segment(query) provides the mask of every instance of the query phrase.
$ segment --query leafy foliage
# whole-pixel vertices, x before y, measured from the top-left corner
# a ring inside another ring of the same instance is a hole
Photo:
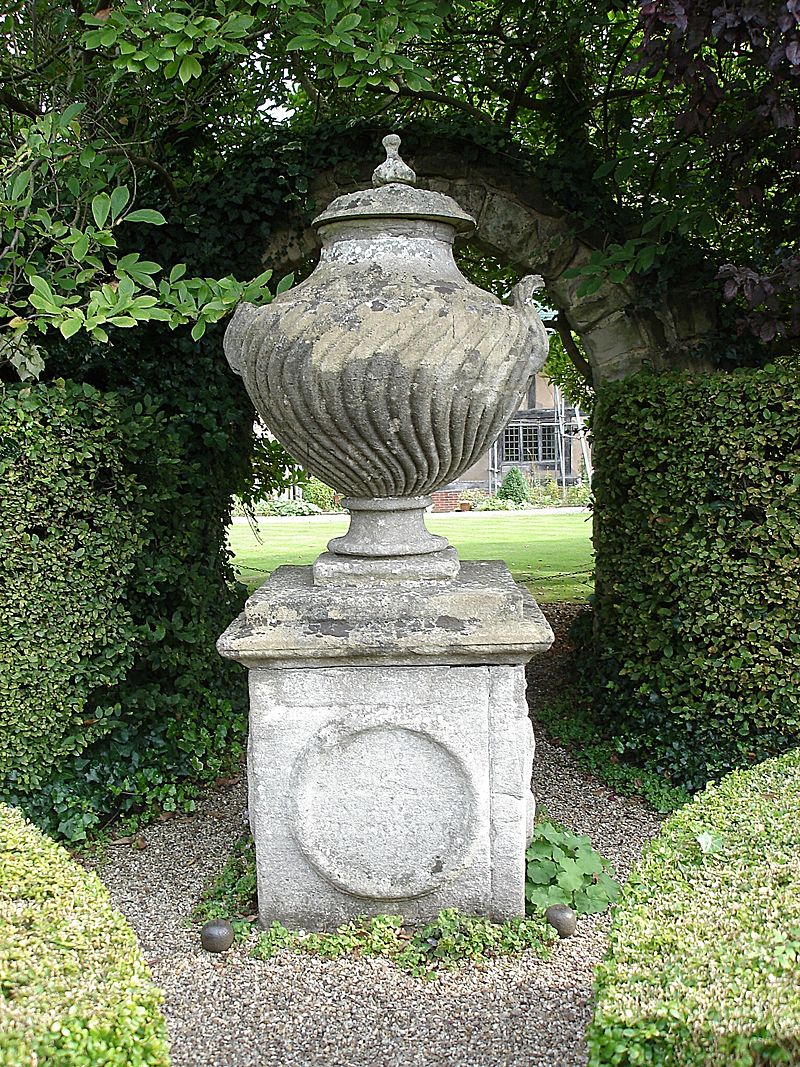
[[[0,640],[5,651],[0,683],[0,719],[6,740],[0,758],[0,779],[8,790],[35,791],[65,757],[74,755],[110,729],[122,710],[110,694],[131,668],[141,633],[125,596],[148,537],[144,487],[137,481],[130,458],[142,444],[140,436],[127,437],[133,415],[119,397],[62,381],[47,387],[7,388],[0,393],[0,588]]]
[[[800,381],[796,368],[772,366],[763,369],[701,378],[643,374],[600,390],[595,417],[595,546],[597,553],[594,634],[584,642],[583,680],[598,724],[623,757],[647,761],[680,785],[697,790],[709,778],[796,746],[800,737],[800,563],[796,550],[800,523]]]
[[[530,502],[530,495],[527,481],[518,467],[512,467],[505,476],[501,485],[497,491],[497,497],[501,500],[508,500],[520,505],[523,505]]]
[[[243,590],[236,588],[224,541],[232,490],[250,477],[250,415],[234,391],[218,355],[217,338],[197,345],[187,337],[174,336],[171,349],[164,344],[126,351],[123,343],[115,345],[115,363],[92,364],[93,349],[82,355],[72,343],[51,354],[51,365],[104,382],[103,393],[85,383],[10,387],[4,448],[14,463],[5,473],[21,516],[7,521],[9,571],[4,576],[16,593],[2,602],[20,648],[42,663],[42,620],[47,619],[48,638],[69,653],[65,664],[38,671],[13,717],[33,743],[29,762],[19,758],[3,780],[2,793],[47,829],[76,841],[117,813],[132,817],[142,811],[191,807],[200,783],[217,777],[225,762],[241,752],[247,699],[241,671],[221,663],[214,648],[216,638],[240,608]],[[56,764],[43,752],[44,736],[60,700],[69,710]],[[19,556],[36,534],[38,551],[51,555],[54,564],[35,571],[19,565]],[[43,473],[40,493],[34,496],[18,482],[28,462]],[[53,705],[48,670],[61,672],[65,689]],[[148,360],[157,366],[160,393],[147,394]],[[114,516],[114,472],[123,507]],[[54,415],[54,434],[47,431],[50,406],[64,409]],[[27,616],[24,600],[35,593]],[[31,666],[18,662],[17,674]]]
[[[686,790],[672,784],[650,764],[641,766],[621,758],[612,740],[604,736],[585,704],[576,694],[571,693],[547,705],[538,707],[536,713],[536,722],[546,735],[562,746],[568,748],[574,760],[620,795],[643,798],[656,812],[668,813],[685,804],[691,797]]]
[[[331,959],[349,955],[389,958],[398,967],[418,977],[430,979],[467,961],[478,964],[493,958],[530,951],[545,959],[548,955],[548,944],[556,934],[541,918],[510,920],[497,924],[486,918],[466,916],[454,909],[445,909],[430,923],[418,930],[407,933],[401,916],[382,915],[354,920],[342,925],[333,933],[310,933],[290,931],[277,922],[261,935],[251,954],[256,958],[268,959],[282,949],[313,953]]]
[[[19,812],[0,805],[0,991],[0,1062],[7,1067],[36,1063],[83,1067],[101,1063],[110,1067],[168,1067],[170,1061],[161,1006],[163,997],[153,984],[134,933],[121,914],[112,908],[108,892],[95,875],[85,871],[62,849],[25,821]]]
[[[303,499],[319,508],[325,512],[333,512],[342,509],[338,506],[336,491],[318,479],[311,476],[303,486]]]
[[[545,910],[553,904],[564,904],[573,908],[578,915],[604,911],[619,895],[619,883],[609,874],[610,864],[595,851],[587,837],[575,834],[548,821],[541,821],[535,825],[532,841],[526,853],[527,862],[525,896],[531,910]]]
[[[746,1067],[796,1063],[800,1057],[800,993],[796,979],[800,952],[800,863],[797,846],[797,828],[800,823],[800,749],[745,771],[737,771],[706,790],[668,820],[635,867],[615,909],[610,953],[597,975],[595,1015],[588,1036],[591,1067],[628,1067],[648,1063],[685,1067]]]

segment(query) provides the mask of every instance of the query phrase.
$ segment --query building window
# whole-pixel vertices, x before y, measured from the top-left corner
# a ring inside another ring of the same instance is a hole
[[[556,427],[553,425],[544,425],[539,428],[539,461],[543,463],[555,463],[557,454],[556,449]]]
[[[503,437],[503,462],[510,463],[521,462],[521,458],[519,426],[510,426],[505,429]]]
[[[502,441],[502,462],[506,464],[525,463],[554,466],[557,460],[557,427],[552,424],[519,423],[508,426],[504,431]]]

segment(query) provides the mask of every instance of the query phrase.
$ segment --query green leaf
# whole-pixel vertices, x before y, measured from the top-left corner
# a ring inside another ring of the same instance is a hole
[[[140,222],[155,225],[164,225],[166,220],[162,213],[153,209],[136,209],[125,216],[123,221],[128,222]]]
[[[193,55],[189,55],[182,60],[178,71],[178,75],[181,82],[185,84],[194,77],[199,78],[202,73],[202,69],[198,61]]]
[[[171,270],[169,276],[170,285],[175,283],[186,274],[187,269],[186,264],[181,263],[174,266]]]
[[[124,186],[118,186],[113,191],[110,199],[111,213],[112,219],[116,219],[124,209],[130,198],[129,190]]]
[[[66,319],[60,324],[59,329],[63,337],[67,339],[72,336],[80,330],[82,326],[82,320],[76,317]]]
[[[281,278],[276,287],[276,295],[279,295],[291,288],[294,282],[294,272]]]
[[[345,16],[336,24],[335,29],[337,33],[346,33],[358,26],[362,20],[362,16],[356,13],[352,13]]]
[[[12,199],[16,200],[20,198],[32,180],[32,170],[26,170],[19,173],[15,178],[12,189]]]
[[[206,324],[204,320],[200,320],[193,325],[191,332],[191,336],[193,340],[197,341],[204,335],[206,328]]]
[[[92,214],[97,227],[103,229],[107,220],[111,209],[111,198],[107,193],[103,192],[94,197],[91,203]]]

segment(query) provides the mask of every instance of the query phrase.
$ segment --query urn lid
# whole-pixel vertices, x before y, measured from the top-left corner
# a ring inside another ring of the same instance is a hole
[[[399,156],[400,137],[396,135],[388,135],[382,140],[388,158],[373,172],[373,188],[339,196],[312,223],[316,229],[337,221],[383,218],[414,219],[443,222],[453,226],[458,234],[474,230],[476,223],[474,218],[462,209],[454,199],[443,193],[415,188],[416,174]]]

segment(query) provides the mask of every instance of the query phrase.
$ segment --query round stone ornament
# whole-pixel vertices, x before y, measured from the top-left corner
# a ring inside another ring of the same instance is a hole
[[[570,937],[575,933],[577,922],[577,913],[570,907],[563,904],[557,904],[549,906],[545,913],[545,919],[557,932],[559,937],[563,939]]]
[[[336,888],[351,895],[388,902],[421,897],[455,878],[472,861],[475,847],[475,796],[469,773],[459,758],[443,743],[425,732],[387,723],[366,725],[348,720],[330,723],[312,738],[295,763],[290,791],[294,801],[293,834],[301,852],[322,877]]]
[[[232,925],[229,921],[220,919],[213,919],[204,924],[201,931],[201,945],[207,952],[220,953],[229,949],[233,943],[235,935]]]

